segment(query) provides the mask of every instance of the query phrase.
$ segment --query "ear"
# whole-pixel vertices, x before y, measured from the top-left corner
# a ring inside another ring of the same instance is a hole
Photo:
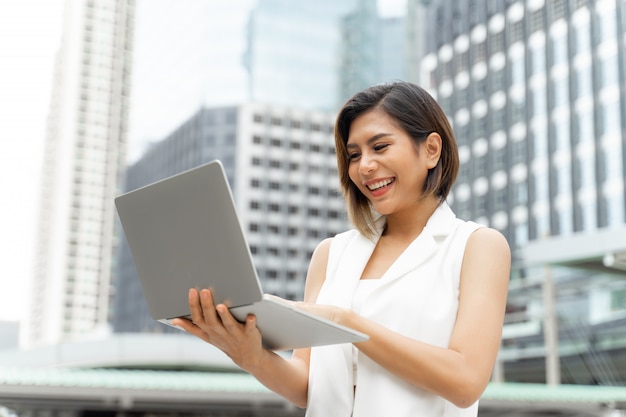
[[[434,132],[430,133],[423,143],[422,146],[428,169],[434,168],[438,163],[441,155],[442,145],[442,138],[438,133]]]

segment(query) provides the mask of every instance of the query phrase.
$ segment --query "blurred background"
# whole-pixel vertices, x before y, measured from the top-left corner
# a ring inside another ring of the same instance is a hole
[[[495,227],[507,237],[514,256],[503,341],[491,383],[482,400],[481,415],[624,415],[626,392],[626,20],[625,0],[315,0],[48,0],[9,0],[0,2],[0,189],[3,193],[0,220],[0,401],[0,414],[41,415],[193,414],[202,415],[301,415],[298,411],[234,368],[223,354],[151,319],[113,204],[114,196],[217,158],[224,162],[264,290],[291,299],[301,299],[308,260],[319,240],[350,228],[338,184],[332,132],[336,111],[350,95],[374,83],[400,79],[423,85],[441,103],[456,131],[462,170],[448,200],[459,217]]]

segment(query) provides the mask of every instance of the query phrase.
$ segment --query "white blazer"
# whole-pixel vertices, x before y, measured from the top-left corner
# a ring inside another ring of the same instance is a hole
[[[423,231],[405,250],[380,279],[376,289],[365,299],[360,314],[379,323],[396,332],[433,345],[444,347],[448,345],[455,322],[458,308],[460,270],[467,239],[472,232],[481,226],[475,223],[458,220],[445,201],[434,212]],[[466,409],[460,409],[441,397],[431,394],[392,375],[363,354],[359,354],[357,381],[353,381],[352,344],[312,347],[309,378],[307,417],[378,417],[383,416],[406,417],[426,416],[431,417],[476,417],[478,402]],[[325,281],[316,302],[351,308],[353,294],[363,271],[383,230],[386,218],[380,217],[376,223],[378,234],[371,241],[355,230],[336,235],[331,245]]]

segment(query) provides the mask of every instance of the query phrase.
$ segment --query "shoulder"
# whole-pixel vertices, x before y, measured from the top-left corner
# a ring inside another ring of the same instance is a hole
[[[509,245],[505,237],[498,231],[494,229],[486,227],[482,227],[475,230],[469,237],[467,243],[463,260],[463,268],[466,272],[470,271],[479,272],[479,275],[490,275],[493,273],[508,281],[511,263],[511,253]]]
[[[332,244],[335,239],[331,237],[323,240],[318,244],[313,253],[310,262],[307,274],[305,286],[305,293],[304,295],[305,301],[311,302],[315,301],[324,282],[326,277],[326,272],[331,244]]]
[[[335,240],[335,238],[334,237],[330,237],[321,241],[316,247],[313,253],[312,257],[312,261],[318,258],[328,258],[329,251],[332,244]]]
[[[468,249],[481,250],[493,250],[500,254],[510,254],[509,244],[503,234],[496,230],[488,227],[477,227],[470,235],[468,239],[467,246]]]

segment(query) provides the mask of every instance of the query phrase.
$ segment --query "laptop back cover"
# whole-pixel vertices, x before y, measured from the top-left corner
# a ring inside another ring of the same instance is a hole
[[[263,294],[241,226],[238,219],[232,194],[229,188],[222,164],[217,160],[124,194],[115,199],[118,214],[123,227],[151,315],[156,321],[189,315],[187,289],[192,288],[212,288],[216,302],[224,302],[231,306],[247,305],[260,300]]]

